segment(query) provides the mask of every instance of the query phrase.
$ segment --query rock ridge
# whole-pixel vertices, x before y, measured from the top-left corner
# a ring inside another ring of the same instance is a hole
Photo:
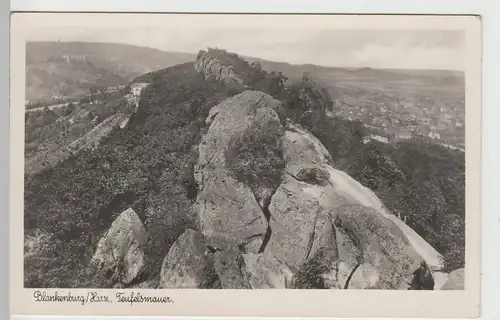
[[[247,90],[226,99],[211,108],[205,121],[208,128],[198,146],[198,159],[193,173],[198,191],[193,207],[197,215],[197,230],[187,229],[171,247],[163,262],[159,288],[223,288],[230,289],[275,288],[373,289],[433,290],[435,286],[433,271],[440,270],[441,256],[432,247],[389,211],[373,191],[365,187],[346,173],[333,167],[329,152],[313,134],[291,121],[283,121],[282,103],[265,92],[254,90]],[[231,66],[226,65],[208,52],[200,51],[194,68],[206,78],[212,77],[231,86],[242,85],[242,81]],[[332,105],[329,95],[306,76],[298,95],[301,103],[307,107],[306,111],[324,115]],[[270,175],[274,169],[280,174]],[[238,155],[246,151],[243,159]],[[277,156],[281,161],[272,162]]]
[[[205,79],[212,77],[230,86],[243,86],[243,80],[235,73],[233,65],[226,65],[222,64],[220,60],[215,57],[211,55],[209,51],[201,50],[198,55],[194,65],[196,70],[204,75]]]

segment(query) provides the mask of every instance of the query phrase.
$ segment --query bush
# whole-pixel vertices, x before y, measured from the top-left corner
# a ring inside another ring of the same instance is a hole
[[[400,214],[403,220],[443,255],[446,271],[464,267],[465,239],[465,169],[463,153],[449,150],[425,140],[416,139],[393,145],[387,144],[369,143],[351,156],[346,171],[354,178],[367,187],[373,190],[393,214]]]
[[[330,270],[329,266],[324,263],[323,253],[319,251],[318,255],[308,261],[302,265],[298,272],[292,277],[292,281],[291,288],[296,289],[330,289],[325,282],[322,275]]]
[[[228,167],[234,174],[237,180],[249,186],[258,200],[264,200],[265,207],[270,200],[270,197],[281,183],[281,176],[285,166],[282,153],[281,140],[283,134],[283,130],[279,122],[272,122],[263,127],[256,125],[250,126],[242,135],[234,137],[231,141],[225,156],[226,156]]]
[[[75,109],[76,109],[74,104],[70,102],[66,108],[65,108],[64,112],[64,116],[68,116],[72,114]]]

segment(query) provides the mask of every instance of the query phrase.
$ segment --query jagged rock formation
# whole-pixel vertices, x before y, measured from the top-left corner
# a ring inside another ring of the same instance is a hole
[[[243,280],[240,269],[237,264],[238,254],[243,253],[258,253],[263,244],[267,229],[267,219],[256,197],[250,187],[236,180],[227,165],[226,155],[231,148],[231,140],[249,130],[260,130],[267,126],[281,126],[278,116],[273,108],[280,103],[262,92],[247,91],[228,99],[211,109],[207,120],[210,126],[199,147],[199,161],[196,169],[195,176],[200,189],[197,199],[198,215],[201,229],[209,244],[222,250],[215,257],[215,265],[224,287],[239,288],[247,286]]]
[[[299,98],[310,111],[316,109],[325,112],[331,108],[333,103],[329,94],[326,90],[314,82],[310,76],[304,73],[302,84],[301,82],[299,93]]]
[[[272,124],[280,128],[281,123],[276,111],[280,103],[262,92],[245,91],[212,108],[206,121],[210,126],[199,147],[199,160],[195,175],[200,189],[197,200],[199,227],[208,244],[219,249],[214,255],[216,273],[221,281],[222,288],[283,288],[292,286],[293,275],[301,272],[308,262],[315,260],[326,267],[317,276],[328,288],[427,289],[433,289],[434,283],[428,265],[422,256],[439,256],[435,251],[427,252],[407,238],[408,231],[392,218],[375,194],[344,173],[329,166],[329,153],[315,137],[300,127],[291,125],[287,128],[280,142],[286,166],[279,187],[269,196],[269,189],[266,200],[247,185],[235,179],[227,165],[227,157],[232,146],[231,142],[235,137],[242,136],[250,128],[257,131]],[[312,109],[316,103],[312,96],[304,93],[306,102]],[[313,87],[307,86],[309,93],[322,93]]]
[[[197,59],[195,63],[195,69],[199,72],[203,73],[206,78],[212,77],[225,83],[230,86],[236,85],[237,86],[243,86],[243,81],[235,72],[233,66],[229,65],[225,65],[221,63],[218,59],[209,54],[209,51],[201,50],[198,55]]]
[[[268,250],[294,267],[298,268],[319,252],[328,252],[323,258],[333,264],[331,269],[337,269],[337,279],[340,285],[344,285],[350,271],[357,268],[352,277],[350,287],[367,288],[403,289],[408,287],[413,278],[413,273],[420,269],[425,262],[408,240],[403,230],[387,217],[388,213],[379,199],[369,190],[343,172],[334,169],[328,163],[329,154],[316,138],[298,127],[293,127],[285,133],[283,145],[288,174],[292,178],[286,178],[274,196],[270,206],[272,235],[268,246]],[[308,178],[305,183],[304,175]]]
[[[91,263],[96,265],[99,269],[113,272],[119,284],[126,285],[133,281],[140,273],[144,265],[144,246],[146,239],[146,231],[142,222],[137,214],[131,209],[127,209],[116,218],[109,229],[99,242]]]

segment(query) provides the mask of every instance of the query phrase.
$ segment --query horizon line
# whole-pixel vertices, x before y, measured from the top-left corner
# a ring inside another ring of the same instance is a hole
[[[30,40],[25,43],[74,43],[103,44],[120,45],[134,46],[133,47],[155,50],[166,53],[173,53],[191,55],[197,55],[201,50],[205,50],[207,48],[215,48],[224,50],[231,53],[235,53],[244,58],[254,59],[258,59],[273,63],[282,63],[294,66],[310,66],[327,68],[346,69],[363,69],[386,70],[395,70],[418,71],[444,71],[465,73],[465,70],[459,69],[440,69],[424,68],[420,69],[410,68],[398,68],[390,67],[384,68],[374,67],[366,65],[362,66],[338,66],[320,65],[308,62],[298,63],[294,63],[286,61],[279,61],[256,57],[232,51],[215,46],[213,47],[208,46],[195,52],[191,52],[170,50],[166,50],[143,45],[139,45],[125,42],[93,41],[65,40],[67,41],[53,40]]]

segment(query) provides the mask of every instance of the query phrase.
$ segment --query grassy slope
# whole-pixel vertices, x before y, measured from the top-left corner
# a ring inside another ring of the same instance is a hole
[[[48,108],[34,111],[27,112],[25,118],[25,168],[27,174],[38,171],[41,167],[50,166],[49,158],[59,150],[60,151],[85,135],[108,118],[119,112],[128,115],[131,111],[127,106],[126,100],[122,97],[122,92],[119,91],[102,95],[99,100],[94,100],[92,104],[82,100],[78,103],[71,103],[70,105],[50,110]]]

